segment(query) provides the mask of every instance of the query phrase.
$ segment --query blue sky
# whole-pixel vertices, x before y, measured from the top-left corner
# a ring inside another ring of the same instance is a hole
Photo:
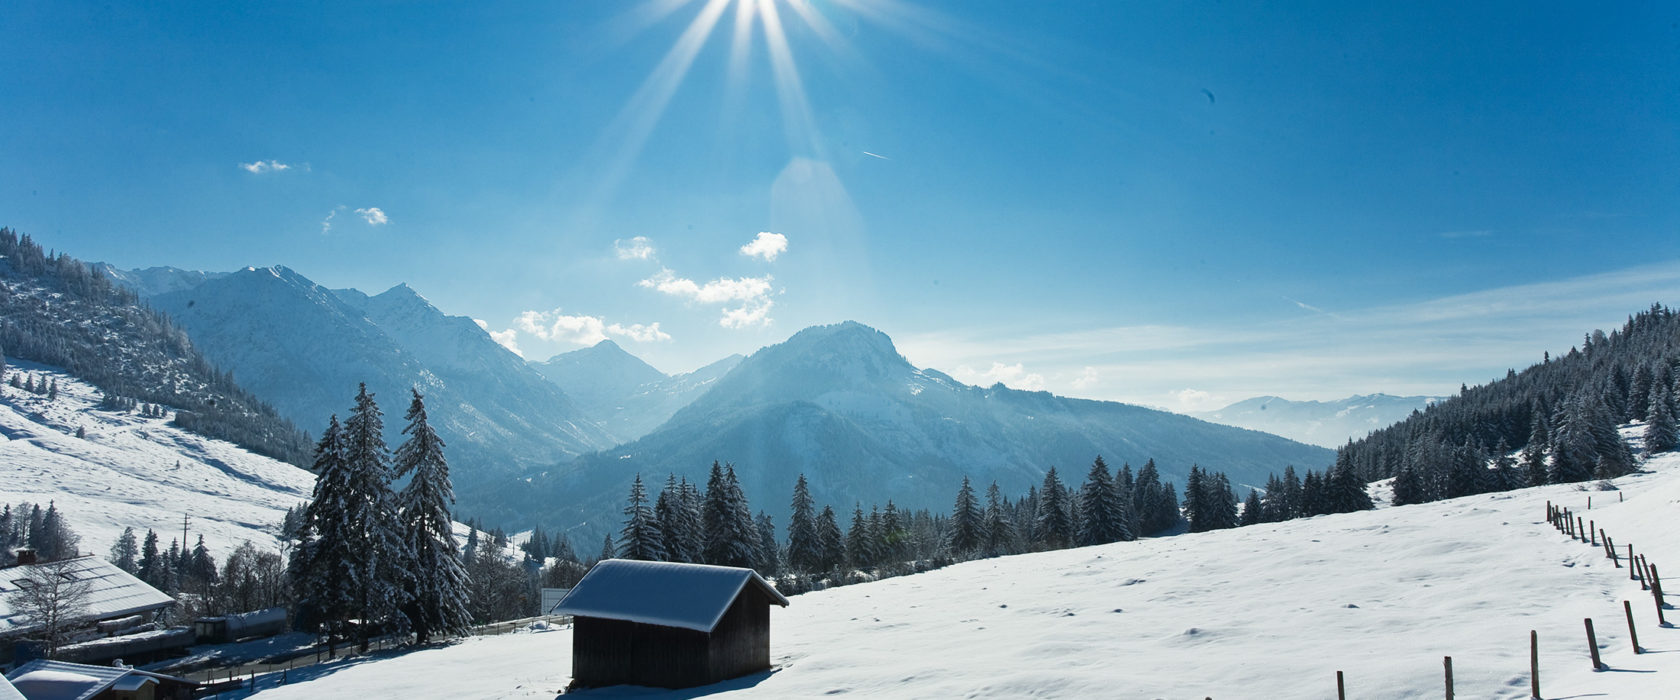
[[[1354,393],[1446,393],[1525,365],[1655,301],[1680,305],[1680,12],[1672,3],[1622,3],[1611,11],[1577,4],[1146,3],[875,0],[676,0],[533,3],[167,3],[86,4],[20,0],[1,13],[0,222],[87,260],[218,270],[282,263],[326,285],[376,291],[406,281],[448,313],[473,316],[535,360],[606,336],[671,372],[778,341],[804,326],[853,318],[888,331],[911,360],[966,379],[1184,409],[1208,408],[1258,394],[1327,399]]]

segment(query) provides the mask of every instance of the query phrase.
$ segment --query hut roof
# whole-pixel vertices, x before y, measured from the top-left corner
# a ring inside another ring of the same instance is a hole
[[[113,564],[95,555],[64,561],[64,575],[88,583],[88,594],[82,619],[108,619],[167,607],[175,603],[171,597],[134,577]],[[30,569],[52,567],[58,563],[40,563],[14,566],[0,569],[0,638],[31,631],[35,626],[26,623],[16,611],[12,610],[8,594],[22,587]]]
[[[12,685],[29,700],[85,700],[115,686],[120,690],[136,690],[142,685],[164,679],[186,684],[190,681],[161,674],[126,667],[98,666],[51,660],[35,660],[26,663],[13,671],[9,677]]]
[[[22,694],[2,675],[0,675],[0,700],[26,700]]]
[[[601,618],[688,629],[710,633],[742,590],[749,585],[758,587],[773,603],[786,607],[789,601],[752,569],[707,565],[610,559],[598,563],[583,577],[554,610],[555,614]]]

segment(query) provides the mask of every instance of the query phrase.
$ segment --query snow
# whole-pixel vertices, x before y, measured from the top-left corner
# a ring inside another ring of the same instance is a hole
[[[88,584],[85,618],[104,619],[124,616],[171,605],[175,602],[170,597],[99,557],[90,556],[70,561],[63,573]],[[34,628],[25,626],[23,620],[12,612],[9,594],[19,588],[16,580],[24,578],[24,569],[47,566],[43,564],[34,567],[20,566],[0,570],[0,638]]]
[[[4,676],[0,674],[0,700],[26,700]]]
[[[99,410],[100,391],[57,368],[9,359],[8,373],[22,371],[57,379],[60,393],[55,401],[7,386],[0,387],[0,502],[15,505],[26,500],[43,506],[53,501],[82,540],[80,550],[104,555],[126,527],[133,526],[140,541],[148,528],[157,530],[163,548],[180,535],[183,514],[190,516],[188,547],[202,533],[213,553],[225,554],[248,539],[261,549],[278,550],[280,527],[285,511],[309,498],[315,477],[306,470],[174,427],[167,418],[144,418],[137,413]],[[74,437],[77,427],[85,428],[86,438]]]
[[[594,617],[711,632],[744,587],[751,584],[760,586],[784,607],[788,602],[752,569],[706,565],[612,559],[597,563],[554,609],[552,614]]]
[[[1452,656],[1459,698],[1528,698],[1528,632],[1538,631],[1544,697],[1665,698],[1680,686],[1680,629],[1657,627],[1651,597],[1595,547],[1571,540],[1543,522],[1547,500],[1572,508],[1663,566],[1680,573],[1680,453],[1652,459],[1646,472],[1619,479],[1620,495],[1563,485],[1238,529],[964,563],[927,573],[800,595],[772,615],[772,672],[685,693],[623,688],[587,692],[593,696],[811,697],[828,694],[863,694],[873,697],[1165,697],[1266,698],[1330,696],[1338,669],[1345,672],[1351,698],[1440,697],[1443,656]],[[491,698],[551,697],[569,682],[571,634],[563,632],[479,638],[370,663],[347,664],[306,681],[257,693],[264,698],[460,697]],[[1587,659],[1582,619],[1593,617],[1609,672],[1593,672]],[[1632,655],[1620,607],[1623,599],[1633,602],[1641,643],[1653,653]]]

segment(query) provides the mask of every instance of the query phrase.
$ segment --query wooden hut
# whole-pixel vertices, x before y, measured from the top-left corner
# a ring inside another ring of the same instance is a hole
[[[787,606],[789,601],[751,569],[691,564],[612,559],[596,564],[553,611],[574,617],[573,687],[593,687],[624,684],[669,688],[685,688],[709,684],[769,669],[769,605]]]

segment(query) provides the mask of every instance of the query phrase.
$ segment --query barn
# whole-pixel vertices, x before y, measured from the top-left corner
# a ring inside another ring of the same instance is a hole
[[[573,687],[594,687],[625,684],[669,688],[686,688],[709,684],[769,669],[769,605],[788,606],[788,601],[752,569],[706,565],[610,559],[597,563],[557,606],[554,613],[574,616]]]

